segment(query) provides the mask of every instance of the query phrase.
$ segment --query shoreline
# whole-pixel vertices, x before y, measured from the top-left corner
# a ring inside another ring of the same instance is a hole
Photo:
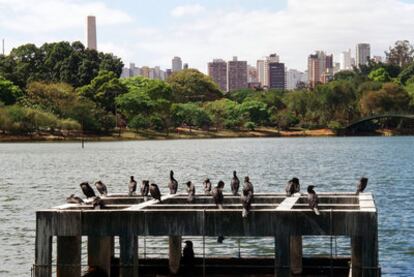
[[[258,128],[253,131],[249,130],[228,130],[208,131],[196,129],[181,128],[177,128],[175,132],[166,133],[148,130],[136,132],[125,130],[120,133],[116,132],[109,134],[98,135],[96,134],[82,136],[78,134],[74,135],[54,135],[46,133],[33,135],[8,135],[0,134],[0,143],[27,142],[80,142],[83,140],[87,142],[100,142],[133,141],[158,140],[203,139],[250,138],[274,138],[278,137],[283,138],[314,137],[342,137],[345,135],[339,135],[330,129],[299,130],[279,131],[273,128],[262,127],[264,128]],[[389,130],[379,130],[375,133],[363,134],[369,136],[389,136],[408,135]]]

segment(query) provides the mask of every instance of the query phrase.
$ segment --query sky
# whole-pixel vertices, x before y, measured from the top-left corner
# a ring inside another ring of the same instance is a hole
[[[85,43],[86,15],[93,15],[97,17],[98,51],[112,52],[127,65],[132,62],[139,66],[158,66],[170,69],[172,56],[179,56],[192,67],[206,72],[208,62],[215,58],[230,60],[235,55],[255,66],[256,60],[273,53],[277,53],[288,68],[306,70],[307,56],[316,50],[323,50],[328,53],[333,53],[337,61],[341,52],[350,48],[354,56],[355,44],[362,42],[370,43],[372,54],[384,56],[384,51],[397,40],[408,40],[414,43],[414,0],[197,0],[161,0],[153,1],[130,0],[0,0],[0,38],[5,38],[6,52],[17,46],[27,43],[34,43],[39,46],[45,42],[60,41],[81,41]]]

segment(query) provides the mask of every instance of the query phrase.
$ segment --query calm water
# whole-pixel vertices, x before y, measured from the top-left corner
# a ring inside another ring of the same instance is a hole
[[[135,175],[137,179],[147,178],[160,184],[165,189],[168,179],[168,171],[173,168],[180,183],[191,179],[196,182],[201,192],[201,182],[207,175],[214,181],[222,179],[228,182],[234,169],[242,176],[249,175],[257,191],[281,191],[289,177],[299,176],[303,187],[311,182],[319,185],[318,191],[354,191],[356,180],[363,175],[369,177],[368,190],[374,193],[379,212],[379,233],[380,259],[384,276],[413,276],[414,268],[414,154],[414,137],[370,137],[366,138],[320,138],[197,140],[99,143],[90,143],[82,150],[79,143],[15,144],[0,144],[0,276],[29,276],[34,257],[35,210],[49,207],[63,203],[66,196],[72,193],[80,194],[78,184],[85,180],[92,182],[100,178],[108,184],[110,192],[125,192],[128,176]],[[314,253],[315,242],[305,242],[305,253]],[[338,244],[346,250],[347,240],[340,240]],[[208,251],[212,252],[217,248],[211,240]],[[227,245],[232,245],[236,242],[228,238]],[[328,240],[320,240],[320,244],[327,245]]]

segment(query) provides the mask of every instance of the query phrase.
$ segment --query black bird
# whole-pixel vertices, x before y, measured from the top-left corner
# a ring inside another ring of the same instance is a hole
[[[96,195],[93,189],[88,182],[82,182],[80,185],[81,188],[84,194],[87,198],[95,197]]]
[[[142,196],[147,197],[150,190],[150,188],[149,181],[147,180],[143,180],[141,186],[140,191]]]
[[[128,187],[129,192],[128,195],[131,196],[136,194],[137,184],[137,183],[134,178],[134,176],[130,176],[130,181]]]
[[[66,202],[70,204],[83,204],[84,202],[81,198],[76,196],[73,194],[70,195],[70,196],[66,198]]]
[[[188,195],[187,202],[192,203],[194,202],[195,194],[195,188],[194,184],[190,181],[189,181],[185,184],[187,185],[187,189]]]
[[[246,176],[244,179],[244,183],[243,190],[251,191],[253,195],[254,191],[253,185],[250,181],[249,176]]]
[[[309,206],[315,213],[316,215],[320,215],[319,209],[318,208],[318,204],[319,202],[318,197],[315,191],[314,192],[314,187],[316,187],[317,186],[309,185],[307,189],[308,195],[307,197]]]
[[[299,193],[300,191],[300,186],[299,179],[295,177],[288,181],[288,183],[285,189],[287,196],[291,196],[296,193]]]
[[[220,235],[219,237],[218,235],[217,242],[221,244],[221,242],[222,244],[225,238],[224,236]]]
[[[219,181],[216,187],[213,188],[212,193],[213,199],[218,208],[219,209],[223,209],[223,206],[224,198],[222,190],[223,190],[224,186],[225,185],[223,181]]]
[[[103,209],[105,206],[104,201],[98,196],[97,196],[93,199],[92,203],[93,209],[97,210],[99,209]]]
[[[96,182],[95,185],[98,191],[101,195],[106,196],[107,194],[107,188],[105,184],[101,181],[100,180]]]
[[[183,249],[182,263],[183,265],[184,276],[193,276],[193,271],[195,258],[192,241],[185,241],[185,246]]]
[[[176,179],[174,177],[174,173],[171,169],[170,174],[170,181],[168,187],[169,185],[170,194],[176,194],[178,189],[178,183]]]
[[[212,185],[209,178],[207,178],[203,183],[205,195],[211,195]]]
[[[157,185],[153,183],[152,183],[149,188],[149,191],[152,197],[153,198],[157,200],[161,203],[161,193],[159,189],[158,185]]]
[[[231,181],[231,184],[230,184],[233,195],[238,195],[238,191],[240,186],[240,183],[239,179],[236,174],[236,171],[233,171],[233,177]]]
[[[251,204],[253,199],[253,191],[249,190],[250,189],[243,188],[241,199],[242,204],[243,208],[242,217],[246,218],[251,208]]]
[[[368,182],[368,178],[364,177],[363,176],[360,180],[360,181],[357,185],[357,194],[362,193],[365,189],[367,186]]]

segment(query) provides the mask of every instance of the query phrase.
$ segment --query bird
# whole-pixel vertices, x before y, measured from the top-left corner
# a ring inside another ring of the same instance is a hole
[[[230,184],[233,195],[238,195],[238,192],[240,184],[239,178],[237,176],[236,171],[233,171],[233,177]]]
[[[87,198],[95,197],[96,195],[93,189],[88,182],[82,182],[80,185],[81,188],[84,194]]]
[[[363,192],[367,186],[368,182],[368,178],[364,177],[362,177],[357,185],[357,191],[356,193],[358,194]]]
[[[149,188],[149,191],[152,197],[157,200],[161,203],[161,193],[159,189],[158,185],[157,185],[153,183],[152,183]]]
[[[96,210],[103,209],[105,206],[104,201],[98,196],[97,196],[93,199],[92,203],[93,209]]]
[[[136,194],[137,184],[137,183],[134,178],[134,176],[130,176],[130,181],[128,187],[129,192],[128,195],[131,196]]]
[[[192,203],[194,202],[195,194],[195,188],[194,184],[190,181],[189,181],[185,184],[187,185],[187,189],[188,195],[187,202]]]
[[[254,189],[253,185],[250,181],[249,176],[246,176],[244,179],[244,183],[243,190],[247,190],[252,192],[252,194],[254,193]]]
[[[146,197],[148,196],[150,189],[149,181],[147,180],[143,180],[141,186],[140,190],[141,194],[141,196]]]
[[[182,263],[183,265],[184,276],[193,276],[193,270],[195,257],[193,248],[193,244],[192,241],[187,240],[186,242],[185,240],[185,245],[183,249]]]
[[[218,208],[219,209],[223,209],[223,205],[224,199],[223,193],[222,191],[224,187],[224,182],[220,180],[217,185],[217,186],[213,188],[212,193],[213,199],[215,203]]]
[[[291,196],[295,194],[300,192],[300,186],[299,179],[295,177],[288,181],[288,182],[285,188],[285,189],[287,196]]]
[[[80,197],[76,196],[73,194],[70,195],[70,196],[66,198],[66,202],[70,204],[83,204],[84,202]]]
[[[246,188],[243,188],[242,193],[241,200],[243,208],[242,217],[245,218],[246,218],[251,208],[251,204],[253,199],[253,191]]]
[[[174,173],[171,169],[170,174],[170,181],[168,187],[169,185],[170,194],[176,194],[178,189],[178,183],[176,179],[174,177]]]
[[[309,206],[315,213],[316,215],[320,215],[319,209],[318,208],[318,204],[319,202],[318,197],[314,189],[317,186],[311,185],[309,185],[307,189],[308,195],[307,197]]]
[[[108,195],[107,194],[107,188],[105,184],[101,181],[100,180],[96,182],[95,181],[95,186],[100,194],[104,196]]]
[[[205,196],[206,195],[211,195],[212,185],[209,178],[206,178],[203,183],[204,189]]]

